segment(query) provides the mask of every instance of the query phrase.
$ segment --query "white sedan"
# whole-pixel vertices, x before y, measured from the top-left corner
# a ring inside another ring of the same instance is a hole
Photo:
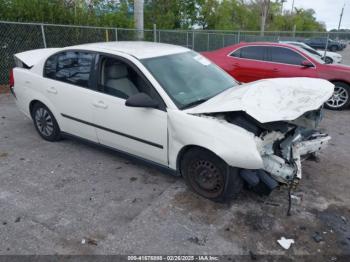
[[[280,41],[280,43],[284,43],[289,44],[296,46],[298,46],[309,52],[310,54],[322,59],[323,60],[328,64],[337,63],[341,63],[342,61],[342,55],[339,54],[335,52],[321,50],[317,50],[302,42],[290,41]]]
[[[261,194],[267,194],[280,184],[295,185],[301,178],[301,160],[325,147],[331,137],[318,131],[317,126],[322,116],[322,104],[332,96],[334,86],[326,80],[306,78],[268,79],[242,85],[198,53],[179,46],[145,42],[108,42],[82,45],[64,48],[39,49],[15,54],[16,66],[11,72],[10,81],[11,90],[21,111],[33,120],[36,130],[43,139],[56,142],[63,136],[74,137],[116,150],[126,156],[140,159],[175,174],[183,176],[191,189],[203,196],[215,201],[226,201],[238,195],[244,182],[252,189]]]

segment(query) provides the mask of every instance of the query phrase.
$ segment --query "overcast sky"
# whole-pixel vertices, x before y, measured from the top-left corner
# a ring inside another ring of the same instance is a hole
[[[306,8],[304,9],[311,8],[316,11],[317,20],[322,21],[326,24],[328,30],[330,30],[338,27],[340,13],[344,3],[346,4],[342,21],[341,28],[350,28],[350,0],[294,0],[294,6],[298,8]],[[293,0],[288,0],[284,5],[284,9],[291,9]]]

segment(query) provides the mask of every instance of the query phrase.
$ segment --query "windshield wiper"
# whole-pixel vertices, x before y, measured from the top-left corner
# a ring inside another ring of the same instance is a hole
[[[199,99],[185,105],[181,107],[182,111],[184,109],[187,109],[203,103],[207,101],[209,98],[204,98],[206,99]]]

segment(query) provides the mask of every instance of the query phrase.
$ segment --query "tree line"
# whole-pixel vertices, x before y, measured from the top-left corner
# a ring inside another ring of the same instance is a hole
[[[222,30],[260,30],[262,9],[262,0],[151,0],[144,0],[144,14],[145,28],[152,28],[155,23],[159,29],[191,29]],[[65,24],[104,26],[134,28],[133,9],[133,0],[0,0],[0,20]],[[325,25],[316,20],[314,9],[300,9],[296,8],[292,11],[282,10],[282,0],[270,1],[266,21],[265,31],[291,31],[295,28],[299,31],[325,31]]]

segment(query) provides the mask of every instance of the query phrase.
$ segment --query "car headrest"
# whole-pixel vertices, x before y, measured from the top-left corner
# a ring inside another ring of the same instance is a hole
[[[108,66],[106,69],[106,75],[108,79],[117,79],[127,77],[128,75],[127,67],[125,65],[121,64],[115,64]]]

